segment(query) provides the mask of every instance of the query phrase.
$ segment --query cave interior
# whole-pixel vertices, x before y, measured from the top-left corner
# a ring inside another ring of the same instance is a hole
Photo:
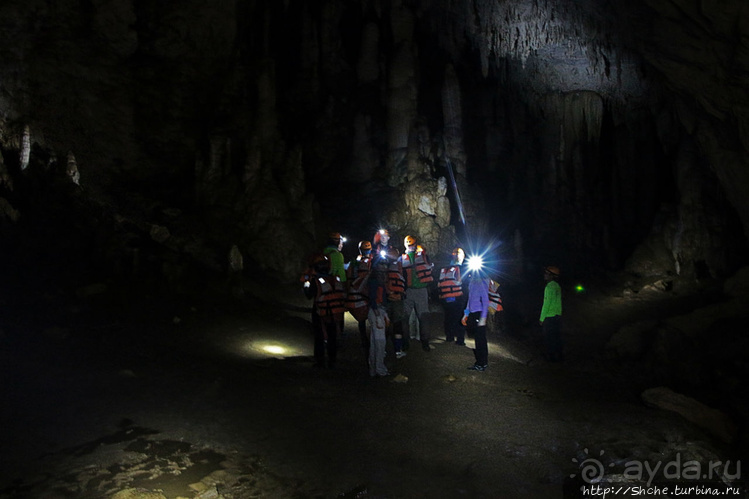
[[[743,1],[635,0],[628,2],[581,0],[330,0],[188,0],[184,2],[7,0],[0,5],[0,257],[2,271],[0,340],[8,357],[18,337],[84,322],[83,315],[154,314],[155,302],[199,299],[230,308],[232,300],[261,300],[280,289],[294,289],[310,255],[322,247],[330,231],[346,235],[345,260],[357,257],[356,244],[386,226],[398,248],[407,233],[415,236],[440,268],[457,245],[486,255],[493,275],[507,291],[508,317],[519,330],[535,320],[535,303],[518,303],[539,289],[544,265],[558,265],[569,290],[583,282],[589,295],[638,300],[689,297],[694,307],[654,333],[671,355],[638,353],[650,378],[702,396],[718,383],[728,387],[708,401],[745,419],[749,353],[746,339],[749,213],[749,9]],[[243,256],[244,297],[226,287],[232,246]],[[721,376],[685,376],[686,365],[721,368]],[[745,435],[735,445],[746,451]]]

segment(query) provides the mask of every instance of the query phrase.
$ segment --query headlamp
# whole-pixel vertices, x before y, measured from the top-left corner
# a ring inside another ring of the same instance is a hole
[[[470,271],[478,271],[482,269],[483,265],[483,258],[479,255],[473,255],[467,258],[467,264]]]

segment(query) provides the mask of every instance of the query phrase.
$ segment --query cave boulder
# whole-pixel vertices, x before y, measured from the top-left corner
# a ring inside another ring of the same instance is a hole
[[[738,429],[735,423],[724,413],[708,406],[688,396],[675,392],[669,388],[661,386],[645,390],[641,395],[642,401],[648,406],[678,413],[687,420],[707,431],[724,442],[729,443],[735,439]]]

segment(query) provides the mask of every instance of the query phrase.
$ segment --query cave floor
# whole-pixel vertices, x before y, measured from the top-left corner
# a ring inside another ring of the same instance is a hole
[[[604,339],[620,325],[692,305],[682,299],[663,298],[658,302],[589,295],[567,301],[565,316],[567,358],[563,364],[546,363],[540,354],[540,330],[530,319],[517,326],[492,327],[489,335],[490,367],[484,372],[467,371],[474,359],[470,348],[444,343],[438,313],[429,318],[434,331],[430,353],[413,344],[406,357],[396,360],[389,349],[386,360],[392,377],[369,378],[354,323],[348,316],[336,370],[313,369],[308,304],[296,289],[280,287],[271,294],[224,302],[202,298],[163,300],[145,296],[126,305],[106,293],[92,296],[53,321],[16,311],[5,323],[0,338],[1,420],[0,497],[88,498],[335,497],[417,498],[454,497],[570,497],[570,487],[580,486],[581,462],[594,458],[613,477],[625,461],[667,456],[679,450],[708,456],[727,452],[708,435],[675,414],[646,407],[638,399],[647,383],[613,367],[603,352]],[[283,352],[267,353],[267,346],[284,348]]]

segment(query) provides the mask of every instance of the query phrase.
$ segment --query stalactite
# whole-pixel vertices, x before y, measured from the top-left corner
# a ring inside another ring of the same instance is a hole
[[[231,139],[220,136],[215,136],[210,139],[210,163],[204,179],[205,183],[209,185],[215,185],[229,172],[231,165]]]
[[[315,16],[308,12],[310,6],[304,6],[307,11],[302,17],[302,26],[300,56],[300,80],[302,87],[301,91],[312,98],[316,97],[320,91],[320,66],[319,62],[320,50],[320,46],[318,33],[319,29],[314,20]]]
[[[518,59],[524,68],[528,59],[541,51],[554,47],[563,47],[565,51],[558,56],[566,59],[582,54],[592,73],[606,79],[614,76],[602,68],[606,59],[615,60],[611,41],[614,28],[611,21],[600,14],[596,5],[568,0],[560,0],[555,2],[510,0],[501,2],[486,0],[477,0],[465,3],[465,11],[446,22],[448,26],[453,25],[457,35],[445,38],[460,43],[460,34],[464,34],[477,49],[480,57],[482,73],[486,77],[490,66],[502,58]]]
[[[256,123],[256,128],[261,139],[268,139],[276,135],[278,121],[276,105],[276,85],[275,62],[269,58],[265,60],[257,79],[258,99],[259,106]]]
[[[357,67],[357,76],[359,84],[365,84],[376,80],[379,76],[379,27],[374,23],[368,23],[362,31],[361,40],[361,45]]]
[[[71,180],[74,184],[79,185],[80,179],[80,174],[77,165],[76,159],[72,151],[67,152],[66,174]]]
[[[389,174],[389,184],[395,186],[405,181],[408,175],[407,154],[411,129],[417,114],[416,54],[413,39],[414,22],[412,14],[407,6],[400,5],[391,11],[391,22],[393,34],[393,42],[396,46],[390,61],[388,84],[387,109],[387,135],[388,147],[387,170]]]
[[[248,194],[259,184],[262,164],[262,154],[260,150],[260,142],[257,136],[253,136],[248,142],[247,147],[247,156],[245,160],[244,169],[242,180],[245,185],[245,190]]]
[[[22,171],[28,167],[30,159],[31,145],[31,137],[29,125],[25,125],[23,129],[22,139],[21,143],[20,160],[20,167]]]
[[[445,69],[445,74],[442,92],[442,102],[444,121],[444,130],[443,134],[445,143],[445,150],[446,154],[451,161],[455,169],[455,173],[467,178],[466,158],[463,141],[462,107],[460,85],[454,67],[450,64]]]
[[[372,178],[372,174],[378,163],[378,156],[377,151],[372,142],[371,138],[373,134],[371,117],[360,113],[355,116],[353,124],[352,151],[351,167],[348,173],[352,180],[356,182],[366,182]]]
[[[9,173],[5,164],[4,157],[0,151],[0,187],[5,186],[9,191],[13,191],[13,180]]]

